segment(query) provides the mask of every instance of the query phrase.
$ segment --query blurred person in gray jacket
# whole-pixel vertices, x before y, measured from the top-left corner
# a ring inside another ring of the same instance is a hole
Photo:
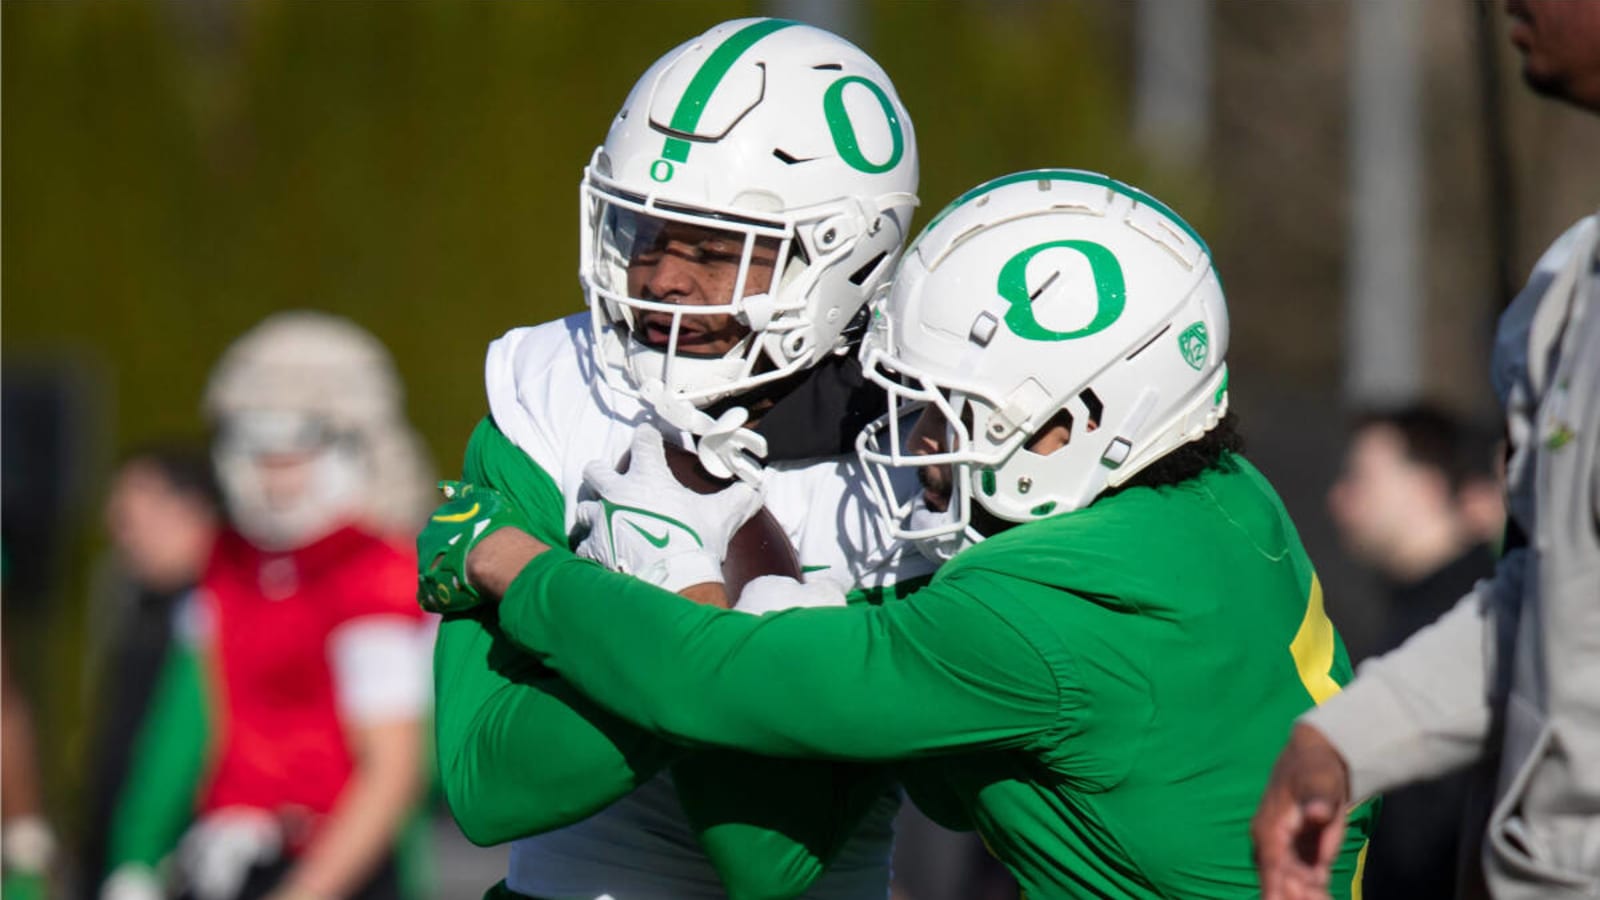
[[[1506,551],[1494,571],[1449,612],[1392,653],[1366,664],[1344,692],[1302,717],[1272,772],[1252,828],[1266,900],[1326,896],[1329,865],[1338,847],[1345,805],[1397,786],[1498,759],[1492,805],[1487,817],[1467,817],[1467,826],[1482,833],[1481,868],[1470,872],[1498,899],[1600,897],[1600,216],[1591,215],[1571,227],[1539,260],[1529,282],[1501,319],[1490,366],[1495,388],[1504,406],[1510,453],[1507,473],[1509,518]],[[1509,0],[1512,40],[1523,54],[1525,79],[1536,91],[1600,113],[1600,3],[1553,0]]]

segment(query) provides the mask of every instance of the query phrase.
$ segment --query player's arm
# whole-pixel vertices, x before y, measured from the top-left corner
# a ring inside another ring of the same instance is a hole
[[[419,652],[420,624],[411,612],[409,561],[396,560],[384,570],[362,574],[365,612],[341,623],[330,636],[328,652],[340,714],[354,757],[354,770],[312,841],[286,876],[282,888],[293,897],[335,897],[352,895],[370,876],[394,843],[421,790],[424,770],[421,720],[427,704],[426,665]]]
[[[686,812],[733,898],[796,896],[811,884],[854,831],[868,802],[881,788],[884,776],[843,766],[759,759],[741,754],[689,755],[602,709],[505,639],[491,609],[444,619],[436,655],[439,745],[447,797],[465,833],[477,843],[492,843],[580,821],[629,791],[676,757],[674,776]],[[478,483],[508,489],[521,510],[551,509],[542,531],[553,542],[561,538],[561,498],[552,481],[487,420],[482,423],[469,448],[465,476]],[[698,585],[700,603],[721,600],[721,584]],[[462,703],[463,686],[480,700]]]
[[[1356,680],[1301,718],[1274,766],[1251,826],[1265,897],[1288,897],[1307,886],[1325,886],[1340,849],[1347,805],[1401,784],[1454,770],[1480,757],[1488,731],[1498,647],[1507,640],[1494,629],[1511,621],[1501,610],[1520,596],[1526,550],[1516,549],[1501,559],[1493,578],[1482,581],[1456,607],[1389,654],[1364,664]]]
[[[596,706],[505,639],[491,611],[448,616],[442,621],[435,649],[435,728],[441,779],[448,804],[467,838],[483,846],[561,827],[587,817],[634,789],[668,762],[677,751]],[[550,477],[486,419],[475,430],[466,454],[465,476],[473,482],[495,486],[521,509],[537,534],[554,543],[565,545],[562,495]]]
[[[499,620],[506,634],[603,706],[649,730],[689,744],[716,745],[771,755],[880,761],[966,749],[1028,746],[1059,728],[1073,702],[1057,674],[1066,668],[1057,648],[1042,649],[990,608],[989,602],[946,578],[917,593],[912,602],[869,607],[799,609],[757,617],[704,607],[514,533],[492,543],[512,554],[538,552],[500,593]],[[495,565],[498,554],[486,541],[484,560]]]
[[[155,886],[155,867],[173,850],[194,816],[209,741],[208,700],[204,685],[204,667],[194,628],[186,627],[198,612],[186,602],[178,611],[179,626],[164,660],[145,715],[134,741],[128,772],[112,812],[108,835],[107,872],[112,878]]]
[[[1413,780],[1436,776],[1463,766],[1480,756],[1489,727],[1495,649],[1503,642],[1492,631],[1508,618],[1495,612],[1520,596],[1525,552],[1518,549],[1500,560],[1494,577],[1482,581],[1456,607],[1392,652],[1362,665],[1359,676],[1341,692],[1301,718],[1334,740],[1350,769],[1352,798],[1358,800]]]
[[[888,767],[817,760],[782,759],[732,751],[708,750],[690,754],[673,767],[674,783],[684,810],[703,847],[734,898],[796,897],[821,876],[856,831],[869,812],[896,788]]]

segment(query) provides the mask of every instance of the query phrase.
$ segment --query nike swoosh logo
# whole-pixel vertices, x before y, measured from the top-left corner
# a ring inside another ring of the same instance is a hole
[[[801,568],[802,574],[826,570],[831,568],[831,565],[806,565]]]
[[[433,521],[455,523],[463,522],[478,514],[480,508],[480,504],[475,502],[469,510],[458,514],[433,516]]]
[[[655,536],[636,523],[630,521],[626,523],[641,535],[652,546],[658,549],[664,548],[670,540],[670,531],[664,532],[658,537]]]

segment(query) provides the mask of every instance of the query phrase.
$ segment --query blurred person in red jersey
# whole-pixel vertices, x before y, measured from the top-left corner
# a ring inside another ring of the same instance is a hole
[[[1382,582],[1383,627],[1375,653],[1387,652],[1447,611],[1480,579],[1492,574],[1496,560],[1489,544],[1504,527],[1502,490],[1493,466],[1493,439],[1440,409],[1420,405],[1366,413],[1356,418],[1340,476],[1328,493],[1328,507],[1349,554],[1378,572]],[[1455,893],[1460,824],[1470,785],[1466,773],[1460,772],[1386,792],[1380,822],[1367,854],[1363,891],[1367,900],[1451,898]]]
[[[1539,260],[1525,288],[1501,317],[1489,370],[1504,411],[1509,453],[1506,469],[1508,521],[1504,552],[1493,573],[1443,616],[1388,655],[1367,662],[1346,690],[1299,720],[1272,772],[1251,829],[1266,900],[1326,896],[1332,851],[1339,846],[1343,807],[1379,792],[1470,767],[1483,785],[1493,784],[1491,801],[1462,815],[1466,837],[1482,841],[1481,851],[1464,852],[1458,895],[1485,893],[1499,900],[1600,897],[1600,627],[1600,361],[1600,216],[1590,214],[1562,235]],[[1510,0],[1511,38],[1522,54],[1524,79],[1536,92],[1600,113],[1600,2]]]
[[[116,898],[158,896],[169,886],[193,900],[388,898],[402,895],[394,844],[424,785],[423,723],[428,699],[427,633],[415,604],[415,556],[401,540],[414,512],[404,501],[427,496],[418,441],[403,417],[401,389],[391,359],[378,340],[346,320],[319,313],[295,312],[273,315],[233,344],[213,369],[204,406],[215,432],[212,454],[228,517],[193,600],[177,614],[175,642],[136,745],[128,786],[111,818],[110,874],[101,895]]]

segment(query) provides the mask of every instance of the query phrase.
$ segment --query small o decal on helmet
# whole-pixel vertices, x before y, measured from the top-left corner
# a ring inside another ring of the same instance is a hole
[[[824,94],[824,111],[831,135],[841,158],[854,169],[870,174],[879,174],[893,169],[902,159],[904,152],[904,134],[893,104],[884,90],[874,82],[861,76],[847,76],[836,80]],[[861,151],[855,128],[843,101],[844,89],[853,84],[863,85],[875,97],[884,114],[892,140],[892,148],[888,159],[880,164],[867,160]]]
[[[669,160],[663,159],[657,159],[652,165],[650,171],[650,177],[657,182],[668,182],[673,176],[675,171],[673,165]]]

